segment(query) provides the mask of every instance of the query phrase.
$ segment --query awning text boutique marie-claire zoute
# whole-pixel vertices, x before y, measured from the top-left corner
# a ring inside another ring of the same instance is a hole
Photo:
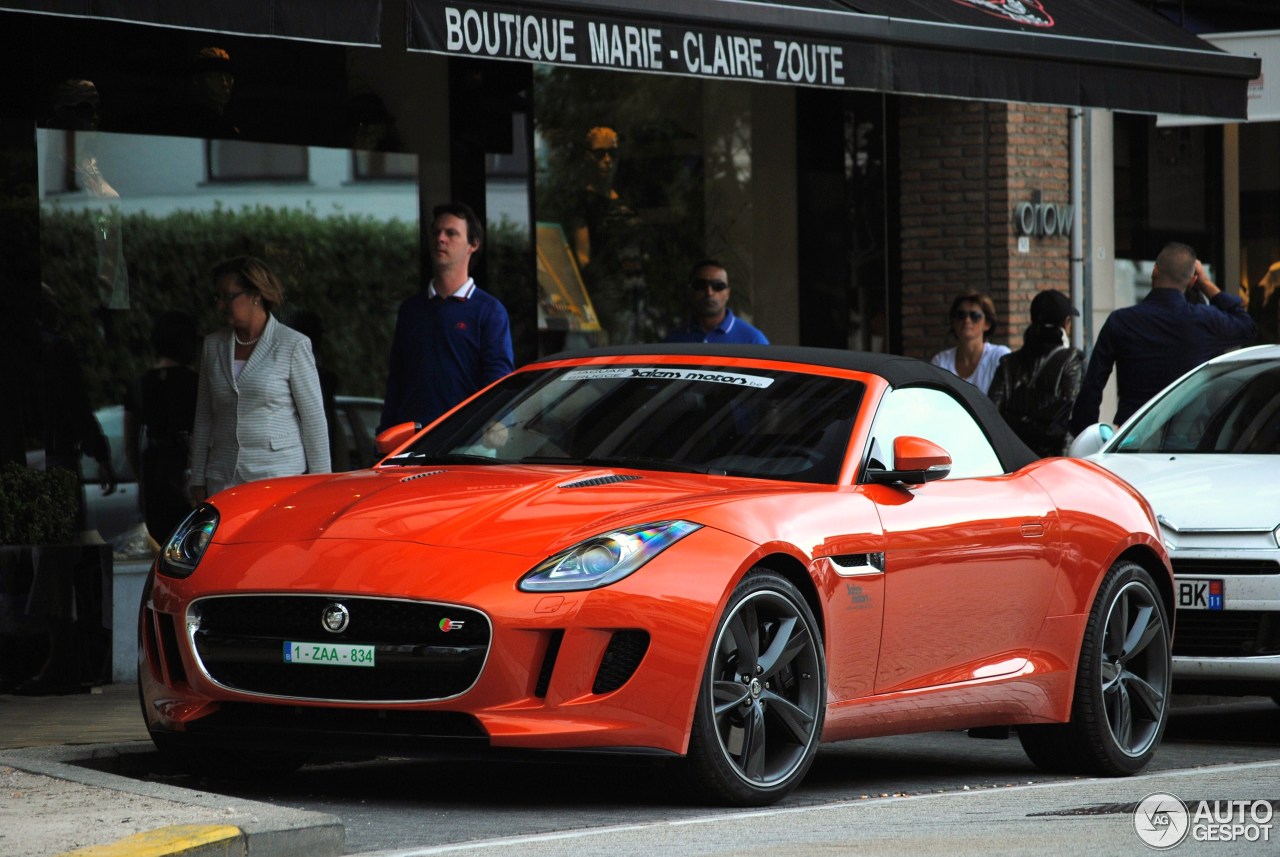
[[[795,0],[785,3],[738,0],[651,0],[641,7],[624,0],[545,0],[539,2],[459,2],[455,0],[408,0],[408,49],[451,55],[619,70],[925,95],[1239,118],[1245,117],[1248,82],[1259,74],[1260,60],[1226,54],[1129,0]]]
[[[1260,74],[1260,59],[1225,53],[1130,0],[790,0],[781,3],[741,0],[545,0],[469,2],[453,0],[377,0],[165,0],[0,0],[0,9],[248,35],[353,45],[379,45],[382,16],[404,13],[407,49],[457,56],[920,95],[1106,108],[1114,110],[1244,119],[1248,84]]]

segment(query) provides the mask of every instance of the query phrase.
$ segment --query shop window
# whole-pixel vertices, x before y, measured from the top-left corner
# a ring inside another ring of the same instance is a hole
[[[1163,245],[1173,239],[1193,246],[1203,261],[1222,263],[1219,225],[1222,215],[1222,153],[1220,132],[1213,126],[1158,126],[1154,117],[1117,114],[1114,121],[1115,144],[1114,189],[1117,259],[1153,260]]]
[[[730,310],[753,322],[753,277],[756,211],[769,213],[768,202],[754,199],[754,122],[771,120],[752,111],[752,85],[539,66],[534,73],[534,151],[540,347],[545,353],[565,346],[660,342],[672,328],[689,322],[691,307],[687,280],[693,262],[711,257],[723,262],[730,279]],[[795,248],[773,242],[769,254],[794,254]],[[784,176],[795,167],[790,162],[775,165]]]
[[[1239,125],[1240,226],[1242,290],[1247,294],[1250,312],[1259,326],[1259,342],[1280,343],[1280,156],[1280,122],[1262,122]]]
[[[392,152],[354,150],[352,154],[353,164],[353,176],[356,181],[416,181],[418,158],[415,154]]]
[[[529,152],[528,135],[526,131],[526,113],[516,112],[511,116],[512,130],[511,139],[512,143],[510,152],[494,152],[486,153],[486,176],[490,178],[507,179],[526,179],[529,173]]]
[[[308,180],[308,156],[306,147],[293,145],[283,145],[233,140],[210,140],[207,144],[207,156],[208,178],[209,182],[295,182]]]

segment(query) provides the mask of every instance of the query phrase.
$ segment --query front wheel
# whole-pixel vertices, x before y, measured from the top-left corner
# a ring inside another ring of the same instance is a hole
[[[1018,727],[1019,737],[1029,757],[1037,766],[1049,771],[1126,777],[1143,769],[1155,753],[1167,723],[1171,682],[1171,628],[1165,604],[1150,574],[1135,562],[1123,561],[1114,565],[1105,578],[1090,613],[1082,643],[1070,723],[1063,724]]]
[[[815,756],[825,716],[825,662],[820,632],[810,608],[797,588],[783,577],[765,569],[753,569],[734,589],[715,634],[699,690],[687,761],[700,794],[714,802],[740,806],[761,806],[779,801],[803,779]]]

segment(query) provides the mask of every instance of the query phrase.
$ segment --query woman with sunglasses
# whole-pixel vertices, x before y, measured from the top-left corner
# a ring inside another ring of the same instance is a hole
[[[957,340],[956,346],[936,353],[930,362],[949,371],[987,393],[1001,358],[1012,351],[1006,346],[988,342],[996,327],[998,320],[994,304],[989,296],[975,291],[955,297],[949,313],[950,332]]]
[[[328,473],[331,469],[327,426],[317,368],[309,338],[277,321],[272,312],[284,299],[284,286],[264,262],[252,257],[240,257],[220,263],[213,271],[213,299],[227,326],[205,338],[200,368],[194,424],[192,428],[189,485],[190,498],[196,503],[223,489],[248,481],[309,473]]]

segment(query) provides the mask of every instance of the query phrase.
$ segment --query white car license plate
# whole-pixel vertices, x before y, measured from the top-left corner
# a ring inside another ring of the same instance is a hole
[[[283,658],[286,663],[365,667],[375,667],[375,647],[371,645],[360,645],[286,641],[284,645]]]
[[[1225,606],[1225,595],[1223,581],[1219,579],[1195,579],[1180,578],[1176,580],[1178,595],[1178,608],[1185,610],[1223,610]]]

